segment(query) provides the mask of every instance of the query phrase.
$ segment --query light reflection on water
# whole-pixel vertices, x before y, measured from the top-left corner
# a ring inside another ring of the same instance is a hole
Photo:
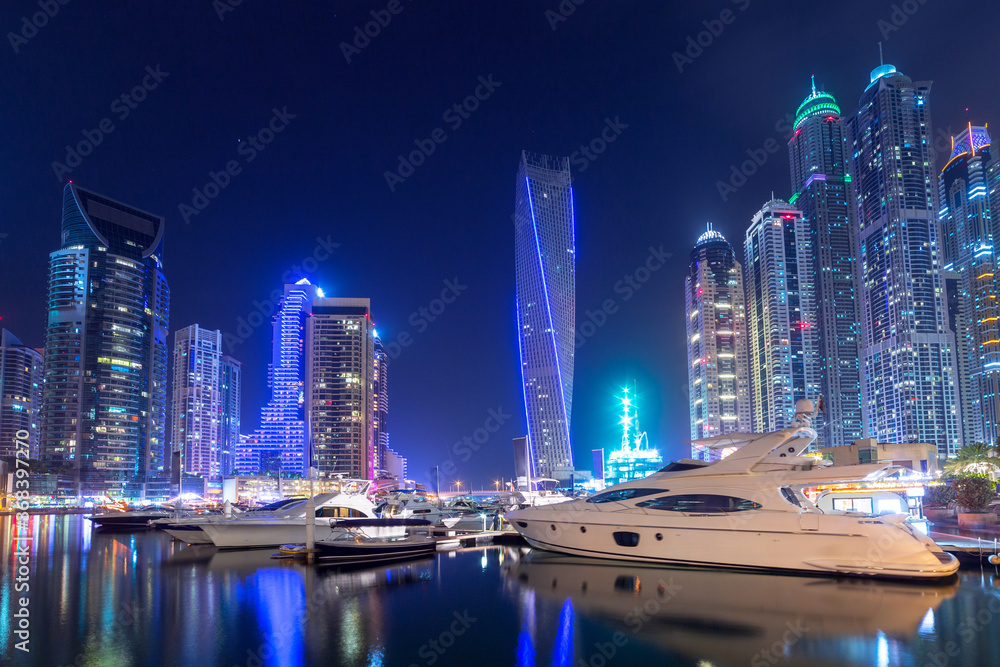
[[[960,579],[940,586],[659,568],[574,558],[516,548],[492,548],[443,554],[434,559],[389,567],[341,572],[269,559],[271,551],[219,552],[211,547],[185,547],[159,532],[96,533],[82,516],[32,516],[33,539],[31,586],[31,654],[13,650],[15,547],[10,546],[0,576],[0,663],[17,665],[144,666],[202,665],[299,667],[305,665],[379,666],[446,665],[590,666],[643,664],[710,665],[1000,665],[1000,580],[995,571],[963,571]],[[0,517],[0,538],[10,545],[11,517]]]

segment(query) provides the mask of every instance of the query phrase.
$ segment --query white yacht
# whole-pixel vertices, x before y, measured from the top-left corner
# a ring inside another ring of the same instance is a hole
[[[182,518],[171,516],[150,521],[149,525],[155,528],[163,530],[176,539],[191,544],[213,544],[211,538],[202,530],[202,526],[207,523],[215,523],[236,518],[242,519],[251,518],[278,518],[289,516],[289,511],[300,505],[300,511],[304,512],[306,498],[286,498],[256,509],[240,512],[232,507],[233,515],[217,514],[201,515]],[[321,499],[323,495],[316,498]]]
[[[201,529],[218,548],[252,548],[278,546],[285,544],[302,544],[306,542],[307,501],[284,508],[274,517],[236,518],[199,524]],[[345,493],[321,494],[315,497],[315,536],[317,540],[325,538],[340,520],[348,518],[376,518],[375,505],[366,497],[366,489],[357,493]]]
[[[649,477],[614,486],[597,495],[552,506],[534,507],[511,512],[506,517],[533,547],[576,555],[659,563],[803,573],[932,579],[950,576],[958,570],[959,562],[906,522],[907,514],[879,515],[820,510],[803,494],[802,489],[822,484],[872,481],[886,475],[894,466],[879,463],[834,467],[820,459],[801,455],[816,436],[809,425],[814,409],[811,401],[801,399],[796,406],[796,419],[789,428],[767,434],[730,434],[698,442],[717,449],[736,449],[725,458],[711,463],[689,460],[672,463]]]

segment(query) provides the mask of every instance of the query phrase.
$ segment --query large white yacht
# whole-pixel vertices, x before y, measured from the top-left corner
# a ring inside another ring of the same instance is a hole
[[[307,503],[303,502],[283,509],[280,516],[252,518],[236,518],[199,524],[201,529],[216,546],[222,548],[253,548],[306,543]],[[377,518],[374,504],[367,498],[367,486],[357,492],[342,492],[331,494],[321,494],[315,497],[315,537],[318,541],[329,535],[339,520],[350,518]]]
[[[881,463],[831,467],[823,460],[801,455],[816,436],[809,423],[814,410],[811,400],[798,401],[796,419],[789,428],[767,434],[730,434],[700,441],[703,446],[736,450],[712,464],[689,459],[671,464],[649,477],[614,486],[597,495],[552,506],[534,507],[511,512],[506,517],[533,547],[576,555],[660,563],[776,571],[930,579],[950,576],[958,570],[958,561],[906,522],[908,514],[876,515],[819,510],[802,492],[804,488],[831,483],[872,481],[889,473],[894,466]]]
[[[286,498],[256,509],[240,512],[232,507],[232,514],[212,514],[178,518],[173,516],[153,520],[148,523],[151,527],[163,530],[176,539],[191,544],[213,544],[211,538],[201,529],[205,523],[215,523],[233,519],[262,518],[280,518],[292,516],[304,516],[306,498]],[[332,499],[336,494],[321,494],[315,497],[317,508],[321,507],[325,499]]]

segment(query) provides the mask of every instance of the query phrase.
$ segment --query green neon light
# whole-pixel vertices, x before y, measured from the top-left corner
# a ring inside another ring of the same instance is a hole
[[[795,203],[795,201],[799,198],[801,193],[797,192],[789,198],[789,202],[788,202],[790,205]]]
[[[813,105],[804,110],[799,112],[794,124],[795,130],[810,116],[825,112],[830,113],[834,113],[839,116],[841,113],[840,107],[831,100],[829,101],[823,101]]]

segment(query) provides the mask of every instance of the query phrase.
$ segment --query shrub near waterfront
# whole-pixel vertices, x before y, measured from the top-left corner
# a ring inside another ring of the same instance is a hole
[[[958,504],[968,512],[973,513],[984,512],[996,496],[995,485],[986,477],[969,477],[959,478],[954,482]]]

